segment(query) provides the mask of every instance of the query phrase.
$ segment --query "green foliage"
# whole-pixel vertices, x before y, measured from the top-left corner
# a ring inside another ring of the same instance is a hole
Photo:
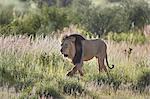
[[[145,26],[144,25],[149,23],[150,21],[150,12],[149,5],[146,1],[142,0],[135,0],[137,1],[133,0],[122,0],[122,3],[121,4],[125,10],[129,19],[127,20],[129,20],[128,24],[130,24],[130,27],[136,27],[140,29],[141,29]]]
[[[40,9],[36,9],[35,11],[31,11],[29,10],[22,15],[23,16],[16,17],[12,15],[7,15],[9,16],[5,18],[6,14],[8,14],[3,11],[2,12],[2,17],[4,18],[1,18],[0,33],[2,35],[16,35],[20,34],[35,35],[33,36],[38,35],[52,33],[54,31],[61,30],[65,27],[68,27],[70,24],[77,23],[76,21],[78,20],[73,13],[69,9],[65,8],[51,7],[44,6]],[[2,25],[5,24],[7,25]],[[10,10],[9,8],[8,10]],[[15,13],[14,11],[13,13]],[[38,12],[35,12],[36,11]]]
[[[145,70],[141,71],[141,72],[138,76],[136,81],[134,82],[133,82],[132,86],[131,86],[133,91],[139,91],[140,93],[144,92],[148,92],[147,86],[148,87],[150,84],[150,80],[149,82],[150,76],[150,71],[148,70]]]
[[[149,4],[145,1],[141,0],[143,1],[137,0],[138,1],[130,0],[123,0],[119,2],[116,1],[120,1],[118,0],[111,0],[111,2],[116,2],[118,3],[108,3],[108,5],[102,6],[94,6],[94,4],[89,0],[69,0],[67,1],[63,0],[63,1],[59,0],[55,1],[56,0],[48,1],[40,1],[28,2],[31,0],[21,0],[18,4],[18,5],[14,4],[14,5],[1,6],[0,15],[0,34],[3,35],[16,35],[21,34],[34,35],[39,35],[43,34],[46,35],[55,31],[61,30],[65,27],[67,27],[71,24],[77,24],[81,27],[79,28],[83,28],[87,31],[99,36],[104,35],[105,35],[109,32],[116,32],[114,33],[127,32],[135,28],[137,29],[137,28],[142,30],[144,25],[150,23],[150,15]],[[19,4],[24,6],[22,9],[18,8],[19,5]],[[40,5],[41,3],[41,6],[37,6],[35,5]]]
[[[45,73],[50,72],[44,69],[48,66],[47,65],[51,66],[49,68],[54,70],[54,72],[58,72],[59,69],[58,64],[54,64],[55,61],[56,63],[56,58],[58,62],[64,61],[60,60],[60,56],[57,55],[53,56],[54,54],[51,56],[44,58],[44,59],[40,57],[38,63],[38,57],[33,56],[33,55],[28,53],[23,55],[24,56],[18,56],[19,54],[18,52],[16,56],[14,53],[9,53],[2,54],[1,52],[1,59],[3,60],[0,60],[0,79],[1,84],[4,86],[8,85],[10,87],[15,87],[17,92],[18,91],[21,90],[29,86],[33,86],[33,82],[34,83],[40,79],[48,76],[43,73],[44,72],[46,72]],[[39,72],[37,71],[38,69],[39,67],[43,72]],[[36,78],[36,79],[33,78],[37,77]],[[40,61],[41,59],[42,61]],[[40,63],[42,62],[42,64]],[[34,66],[33,64],[34,62]],[[36,66],[38,67],[35,67]],[[40,67],[41,66],[43,67]]]
[[[70,7],[74,13],[76,13],[77,16],[74,16],[79,18],[81,22],[80,22],[81,24],[83,20],[86,19],[87,15],[87,14],[89,11],[90,10],[91,10],[93,6],[92,7],[92,2],[89,0],[81,0],[83,1],[79,0],[73,0],[72,5],[70,5]]]
[[[41,23],[39,23],[43,20],[42,19],[39,15],[34,14],[30,14],[26,16],[25,16],[20,20],[21,19],[17,19],[13,21],[9,24],[5,26],[1,26],[0,30],[0,34],[5,35],[12,35],[25,34],[32,35],[36,33],[39,29],[41,27]]]
[[[28,86],[29,87],[25,88],[21,94],[20,98],[22,99],[26,98],[30,98],[37,99],[37,97],[44,98],[50,98],[50,97],[55,99],[62,98],[63,98],[60,93],[60,92],[57,87],[56,85],[55,87],[51,84],[55,84],[53,82],[49,81],[41,80],[43,81],[38,82],[34,84],[34,89],[32,85],[32,87]],[[34,95],[33,93],[32,95],[32,91],[35,91]]]
[[[122,79],[120,75],[118,74],[114,74],[110,75],[110,78],[106,77],[108,76],[102,75],[94,75],[94,79],[92,80],[96,81],[97,85],[101,86],[106,85],[113,86],[111,87],[115,90],[113,91],[117,91],[118,90],[120,85],[121,85],[122,81]]]
[[[64,8],[50,7],[44,7],[42,10],[42,14],[46,16],[44,16],[45,21],[49,27],[52,29],[50,30],[57,31],[59,28],[60,30],[64,28],[62,27],[66,27],[69,26],[69,23],[70,25],[73,19],[71,15],[73,13],[69,11],[71,10],[69,10]]]
[[[9,56],[7,53],[6,55],[4,54],[1,55],[2,59],[5,59],[3,60],[5,61],[1,62],[0,71],[2,74],[0,77],[1,78],[1,82],[3,85],[4,86],[8,85],[10,87],[15,87],[15,89],[17,92],[21,90],[22,89],[23,89],[28,86],[31,86],[33,84],[33,80],[32,77],[30,78],[26,78],[30,75],[31,77],[30,73],[28,72],[27,74],[27,71],[31,64],[31,61],[29,61],[30,57],[29,57],[26,59],[25,60],[23,64],[19,62],[21,62],[24,60],[20,60],[16,61],[17,60],[16,56],[12,53],[9,53]],[[8,58],[6,59],[5,57],[7,56]]]
[[[82,18],[82,25],[89,31],[100,36],[104,34],[105,35],[109,32],[117,32],[115,33],[125,32],[129,31],[135,28],[137,29],[137,28],[142,30],[142,29],[146,23],[147,25],[150,21],[150,12],[149,7],[147,2],[141,1],[127,0],[123,0],[117,4],[108,4],[108,6],[101,7],[101,5],[96,7],[92,7],[92,9],[91,10],[89,6],[89,8],[90,10],[84,12],[86,17]]]
[[[64,81],[62,85],[61,83],[61,87],[63,88],[63,93],[70,95],[81,95],[82,94],[84,90],[82,86],[79,82],[72,80],[66,80],[68,81]]]
[[[56,99],[61,97],[60,93],[55,85],[55,88],[54,86],[49,83],[51,82],[43,81],[45,82],[41,82],[40,85],[35,86],[37,87],[36,92],[37,96],[44,97],[48,97],[46,98],[50,97],[54,97],[52,98]]]
[[[13,7],[8,7],[4,8],[0,6],[0,27],[2,25],[6,25],[10,23],[11,23],[11,22],[13,19],[12,15],[13,17],[12,8]]]
[[[144,71],[138,76],[137,81],[135,85],[136,90],[139,90],[141,92],[147,91],[149,90],[145,90],[150,84],[150,79],[149,81],[150,77],[150,71],[146,70]]]
[[[119,33],[114,33],[110,32],[109,34],[108,32],[107,38],[105,39],[107,39],[119,42],[122,41],[124,41],[135,44],[142,44],[146,42],[147,40],[143,34],[135,32],[123,33],[121,33],[117,34]]]
[[[125,12],[122,8],[118,6],[118,7],[105,8],[101,10],[98,10],[98,8],[93,9],[92,11],[88,13],[88,17],[86,18],[84,22],[85,26],[89,32],[90,30],[91,32],[96,34],[100,36],[101,35],[102,35],[111,31],[114,32],[118,32],[116,33],[120,32],[127,31],[129,27],[127,24],[127,20],[128,20],[127,16]]]

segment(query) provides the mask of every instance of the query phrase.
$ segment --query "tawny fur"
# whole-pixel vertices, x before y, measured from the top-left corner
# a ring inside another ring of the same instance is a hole
[[[71,76],[78,70],[81,76],[83,76],[82,65],[83,65],[83,61],[87,61],[93,58],[94,57],[96,57],[98,60],[99,68],[99,72],[103,70],[108,73],[107,69],[104,63],[104,60],[106,60],[107,65],[110,69],[114,68],[114,66],[110,67],[109,66],[107,58],[107,46],[105,42],[103,40],[99,39],[92,40],[88,40],[82,37],[81,35],[77,34],[72,34],[74,35],[66,36],[62,41],[61,51],[64,56],[70,58],[75,66],[75,67],[66,75]],[[75,60],[77,61],[74,61]]]

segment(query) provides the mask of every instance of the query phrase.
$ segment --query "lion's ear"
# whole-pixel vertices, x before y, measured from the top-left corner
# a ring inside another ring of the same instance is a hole
[[[64,41],[67,37],[68,39],[68,35],[64,35],[61,40],[62,41]]]
[[[74,37],[70,37],[69,39],[73,42],[75,42],[76,38]]]

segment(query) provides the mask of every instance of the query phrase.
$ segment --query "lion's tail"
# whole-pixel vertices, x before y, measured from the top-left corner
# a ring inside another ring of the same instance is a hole
[[[108,63],[107,54],[106,55],[106,62],[109,69],[113,69],[114,67],[114,66],[113,64],[111,68]]]

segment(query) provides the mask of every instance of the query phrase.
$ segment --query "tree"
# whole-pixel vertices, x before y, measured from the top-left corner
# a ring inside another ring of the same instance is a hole
[[[118,6],[115,6],[110,8],[110,7],[102,9],[96,8],[87,13],[87,15],[85,19],[83,24],[86,28],[89,31],[100,36],[105,34],[109,32],[119,32],[117,33],[121,32],[128,31],[129,28],[128,23],[128,18],[125,12],[122,7]]]
[[[124,8],[128,15],[129,19],[130,23],[129,21],[130,27],[132,27],[142,29],[143,29],[144,25],[149,23],[150,21],[150,10],[149,6],[147,2],[143,0],[135,0],[137,1],[133,0],[123,0],[121,4]]]

